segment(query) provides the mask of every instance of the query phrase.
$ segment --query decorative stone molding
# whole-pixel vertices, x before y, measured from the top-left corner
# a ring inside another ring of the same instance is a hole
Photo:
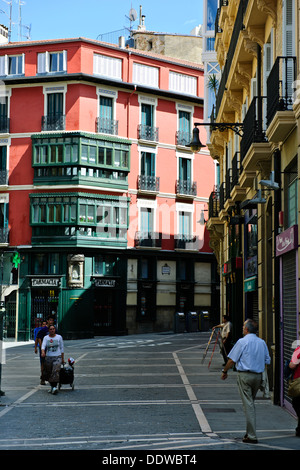
[[[274,0],[256,0],[257,2],[257,8],[261,11],[267,14],[272,18],[272,23],[274,28],[276,26],[277,18],[276,6],[277,2]]]
[[[249,39],[257,43],[262,47],[263,47],[264,43],[265,31],[265,27],[263,26],[249,26],[248,25],[247,30],[249,37]]]
[[[242,104],[242,92],[234,92],[230,90],[226,90],[225,92],[226,96],[226,100],[229,107],[235,111],[235,112],[240,113],[241,108]]]
[[[84,274],[83,276],[84,270],[84,255],[78,254],[74,255],[68,255],[68,286],[74,288],[79,288],[83,287],[84,283]]]
[[[243,43],[245,51],[254,57],[257,57],[257,43],[252,41],[249,37],[247,31],[241,31],[241,32],[243,36]]]
[[[246,90],[247,95],[249,95],[250,91],[250,84],[248,78],[244,75],[236,71],[234,75],[234,79],[236,83]]]

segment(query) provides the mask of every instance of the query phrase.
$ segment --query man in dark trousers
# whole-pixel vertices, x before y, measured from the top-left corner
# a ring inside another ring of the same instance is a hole
[[[248,318],[243,325],[243,338],[239,339],[229,353],[227,363],[222,371],[222,380],[227,379],[227,371],[235,365],[238,375],[237,382],[246,418],[246,434],[243,439],[243,442],[253,444],[257,443],[255,406],[254,401],[257,393],[262,383],[262,378],[266,363],[270,364],[271,359],[265,341],[257,336],[258,327],[256,322]]]
[[[38,333],[37,334],[35,345],[35,353],[37,353],[37,346],[39,346],[39,350],[41,354],[41,347],[43,339],[47,334],[48,336],[50,326],[55,324],[54,323],[54,317],[50,315],[47,319],[47,323],[46,326],[42,327]],[[43,373],[44,368],[45,358],[40,354],[41,373],[40,382],[41,385],[45,385],[45,381]]]

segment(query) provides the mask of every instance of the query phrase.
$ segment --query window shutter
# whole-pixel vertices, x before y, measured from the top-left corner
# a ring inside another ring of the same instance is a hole
[[[67,71],[67,52],[65,49],[63,52],[63,71]]]
[[[141,84],[146,85],[153,87],[158,87],[159,83],[159,70],[157,67],[147,66],[138,63],[134,63],[133,66],[133,82],[137,84]]]
[[[169,77],[169,87],[170,91],[173,91],[182,93],[196,96],[197,94],[197,78],[188,75],[176,73],[177,72],[170,72]]]
[[[6,75],[5,67],[6,57],[7,56],[1,56],[0,59],[0,76],[2,76]]]
[[[94,54],[94,74],[99,75],[108,76],[108,77],[121,80],[122,78],[122,60],[113,57],[105,56],[97,54]]]

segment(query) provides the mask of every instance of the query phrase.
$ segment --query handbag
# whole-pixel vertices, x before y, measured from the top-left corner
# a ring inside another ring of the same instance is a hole
[[[288,390],[287,391],[287,395],[292,398],[294,398],[300,396],[300,377],[298,378],[289,380]]]

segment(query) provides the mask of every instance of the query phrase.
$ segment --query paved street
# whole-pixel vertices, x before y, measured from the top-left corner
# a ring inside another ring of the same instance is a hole
[[[227,380],[221,381],[222,356],[216,350],[212,358],[212,344],[203,363],[202,359],[210,333],[200,333],[135,335],[122,337],[101,337],[88,340],[65,341],[65,358],[71,357],[75,358],[75,389],[65,384],[56,396],[48,394],[49,386],[39,385],[39,358],[34,353],[33,343],[5,349],[5,363],[2,367],[2,379],[1,388],[5,393],[0,402],[0,450],[73,450],[134,451],[138,450],[157,451],[185,451],[189,453],[200,450],[300,450],[300,439],[294,436],[296,421],[286,410],[274,405],[259,392],[256,409],[257,413],[258,445],[242,444],[241,439],[245,432],[245,420],[236,384],[236,372],[231,371]]]

